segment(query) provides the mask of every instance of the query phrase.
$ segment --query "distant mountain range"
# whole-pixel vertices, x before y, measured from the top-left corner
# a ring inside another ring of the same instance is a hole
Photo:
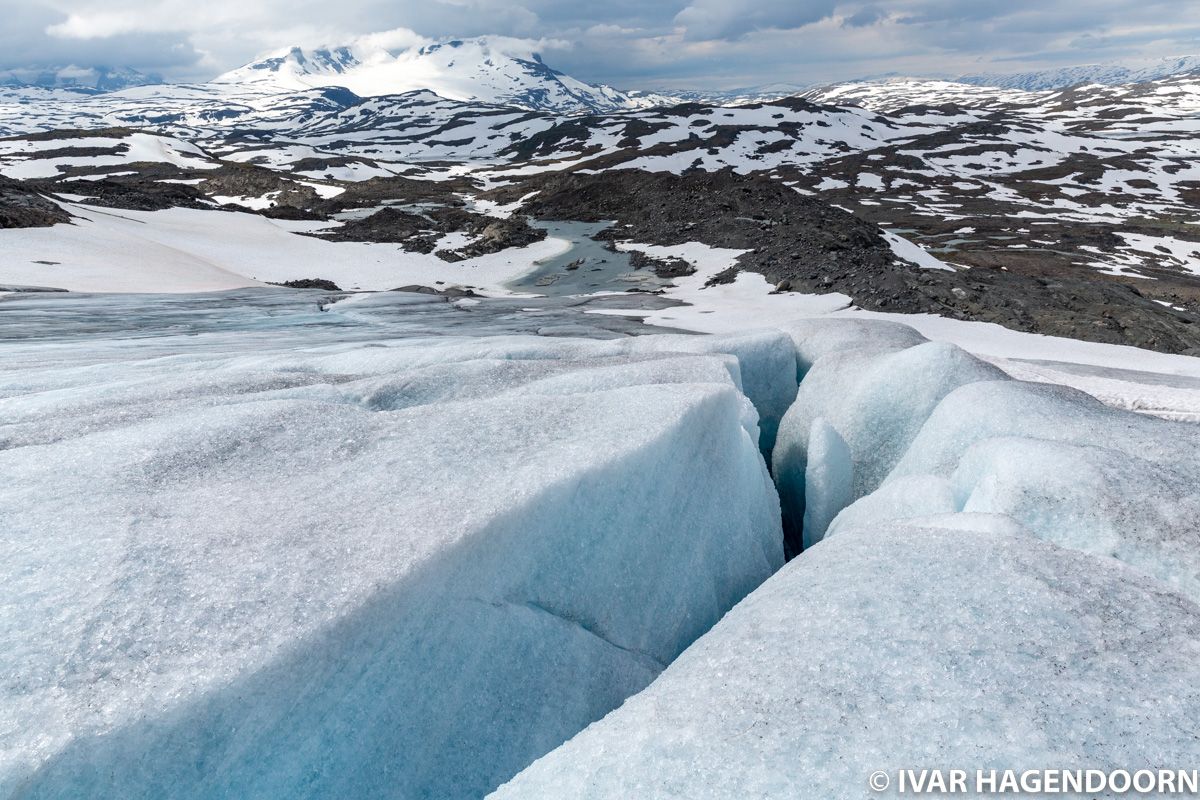
[[[1115,85],[1150,81],[1200,70],[1200,56],[1183,56],[1168,59],[1143,67],[1131,67],[1116,65],[1086,65],[1008,74],[988,73],[957,78],[957,82],[983,86],[1034,91],[1054,90],[1082,84]]]
[[[146,74],[130,68],[101,66],[85,67],[67,65],[56,67],[47,67],[0,69],[0,86],[31,86],[52,89],[64,89],[89,93],[114,91],[135,86],[163,83],[160,76]]]
[[[1015,73],[985,73],[947,78],[922,78],[896,73],[882,74],[829,84],[817,83],[802,84],[785,82],[723,90],[697,90],[661,91],[655,97],[666,96],[681,102],[696,102],[723,105],[735,105],[773,101],[785,97],[822,95],[832,88],[877,85],[884,83],[903,84],[922,83],[926,86],[960,84],[1031,92],[1056,90],[1083,84],[1115,85],[1147,82],[1200,71],[1200,56],[1180,56],[1160,61],[1148,66],[1134,67],[1115,65],[1084,65]]]
[[[668,98],[675,102],[691,102],[718,105],[739,105],[774,101],[781,98],[800,95],[817,85],[779,82],[769,84],[723,90],[661,90],[648,95],[655,98]],[[630,95],[639,96],[634,91]]]
[[[215,85],[244,87],[252,91],[286,93],[336,87],[347,89],[359,97],[378,97],[426,90],[446,99],[566,114],[607,113],[691,102],[722,106],[767,102],[790,96],[816,96],[832,87],[784,82],[726,90],[625,91],[579,80],[546,65],[540,54],[510,39],[487,37],[451,40],[393,51],[372,43],[369,37],[348,45],[313,48],[284,48],[213,79]],[[1005,90],[1048,91],[1083,84],[1113,85],[1146,82],[1200,70],[1200,55],[1171,58],[1148,66],[1088,65],[1009,74],[991,73],[954,77],[947,85],[971,85]],[[161,77],[122,67],[82,67],[71,66],[0,69],[0,86],[36,87],[94,94],[163,83]],[[879,79],[838,83],[832,88],[879,84]],[[910,78],[891,76],[890,81],[912,82]]]
[[[1200,349],[1200,236],[1190,224],[1199,200],[1200,80],[1188,74],[1114,87],[1094,84],[1051,91],[1029,91],[942,80],[887,78],[823,87],[763,104],[725,105],[796,93],[794,84],[773,85],[708,97],[643,95],[573,81],[508,41],[476,38],[391,52],[362,47],[290,48],[206,83],[135,86],[107,92],[0,86],[0,168],[10,225],[57,224],[54,203],[135,211],[182,209],[212,215],[211,231],[223,231],[229,209],[268,216],[273,232],[318,228],[329,242],[371,242],[450,264],[537,241],[520,213],[481,219],[499,207],[556,220],[606,219],[644,226],[633,240],[662,245],[695,242],[744,252],[740,265],[782,291],[845,294],[860,307],[898,313],[935,313],[1049,334],[1183,353]],[[106,231],[93,227],[78,252],[108,248],[113,264],[138,245],[114,246]],[[21,257],[30,270],[65,260],[38,248]],[[235,250],[243,279],[262,278],[266,268]],[[753,205],[713,205],[711,194],[739,198],[763,188]],[[297,261],[284,279],[330,278]],[[835,212],[852,214],[868,228],[835,227]],[[93,219],[128,227],[117,215],[83,209]],[[20,285],[57,285],[30,272],[21,281]],[[408,285],[378,272],[376,287]],[[894,260],[913,266],[914,273],[893,270]],[[129,235],[145,242],[139,222]]]

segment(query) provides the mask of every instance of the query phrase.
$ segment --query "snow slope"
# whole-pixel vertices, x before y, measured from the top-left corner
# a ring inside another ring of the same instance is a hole
[[[532,268],[534,261],[559,253],[565,243],[554,239],[453,264],[433,256],[407,252],[394,245],[329,242],[295,233],[323,227],[328,223],[288,223],[246,213],[177,208],[154,212],[100,209],[68,203],[75,224],[4,232],[5,258],[0,263],[0,283],[54,287],[88,292],[184,292],[213,291],[314,277],[330,279],[345,289],[386,290],[401,286],[441,281],[451,284],[497,287]]]
[[[21,139],[0,139],[0,175],[17,179],[55,178],[65,169],[95,170],[102,174],[122,173],[122,169],[136,164],[159,163],[184,169],[207,170],[218,166],[207,153],[194,144],[177,138],[142,132],[132,132],[117,136],[90,136],[84,139],[36,141]],[[44,151],[51,151],[55,154],[47,158]],[[96,155],[95,150],[112,152]]]

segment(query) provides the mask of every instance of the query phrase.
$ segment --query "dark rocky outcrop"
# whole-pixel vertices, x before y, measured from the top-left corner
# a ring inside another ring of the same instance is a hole
[[[847,294],[860,308],[903,313],[934,313],[951,318],[992,322],[1018,330],[1180,353],[1200,351],[1200,314],[1169,308],[1144,295],[1139,288],[1086,268],[1039,275],[1005,268],[1001,263],[951,271],[924,269],[897,259],[877,225],[791,188],[765,175],[691,171],[681,175],[618,170],[595,174],[563,174],[542,176],[493,194],[506,201],[535,190],[539,193],[526,204],[525,211],[536,218],[586,221],[617,220],[601,237],[665,245],[697,241],[713,246],[746,251],[733,268],[711,278],[710,284],[732,281],[740,269],[761,273],[781,291]]]
[[[327,291],[343,291],[340,287],[331,280],[318,278],[309,278],[279,282],[268,282],[272,285],[289,288],[300,289],[317,289]]]
[[[57,224],[70,222],[71,216],[63,208],[45,196],[20,181],[10,179],[0,176],[0,228],[48,227]]]
[[[155,211],[178,207],[189,208],[208,208],[212,206],[195,186],[140,178],[136,176],[122,176],[97,180],[64,180],[38,183],[39,187],[46,191],[84,196],[83,202],[89,205],[126,210]]]
[[[354,208],[367,208],[389,203],[435,203],[446,206],[462,206],[461,193],[475,189],[473,184],[464,179],[441,181],[427,181],[397,176],[371,178],[364,181],[348,183],[344,186],[345,191],[334,197],[323,200],[316,206],[322,211],[332,213]]]
[[[696,269],[693,265],[683,259],[675,258],[659,258],[653,257],[641,251],[634,250],[630,252],[630,265],[636,270],[648,268],[652,270],[658,278],[671,278],[684,277],[695,273]]]
[[[226,163],[216,169],[203,172],[204,180],[196,188],[206,196],[247,197],[261,197],[272,194],[271,201],[275,207],[285,207],[299,209],[313,209],[319,202],[319,196],[314,188],[291,179],[284,173],[251,164]]]
[[[698,241],[715,246],[749,251],[739,261],[739,268],[761,272],[776,282],[809,267],[850,270],[877,275],[893,271],[894,254],[876,226],[816,199],[807,197],[766,176],[694,171],[679,175],[628,170],[617,170],[594,175],[574,174],[549,177],[513,191],[527,192],[536,187],[540,192],[527,203],[525,210],[536,218],[587,221],[617,220],[617,224],[600,233],[600,237],[666,245]]]
[[[408,244],[412,238],[435,229],[435,223],[427,217],[414,213],[393,208],[383,208],[368,216],[358,219],[349,220],[337,227],[317,234],[322,238],[334,241],[345,241]],[[432,249],[431,245],[428,249],[413,248],[427,253]]]
[[[482,217],[473,220],[467,230],[478,238],[462,247],[451,251],[439,251],[435,254],[447,261],[457,261],[498,252],[505,249],[515,247],[524,247],[546,238],[546,231],[529,225],[528,220],[521,215],[502,219]]]

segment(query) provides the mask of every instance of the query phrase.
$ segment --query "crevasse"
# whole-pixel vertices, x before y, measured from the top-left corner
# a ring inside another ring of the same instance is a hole
[[[496,798],[845,798],[897,796],[896,772],[923,768],[1038,770],[1061,766],[1131,772],[1194,762],[1200,740],[1200,605],[1200,428],[1111,409],[1073,389],[1014,381],[956,348],[924,342],[908,329],[860,320],[820,320],[793,327],[802,380],[797,399],[782,420],[773,459],[784,513],[806,548],[723,618],[638,695],[523,771],[492,795]],[[871,775],[891,778],[890,788],[872,790]]]

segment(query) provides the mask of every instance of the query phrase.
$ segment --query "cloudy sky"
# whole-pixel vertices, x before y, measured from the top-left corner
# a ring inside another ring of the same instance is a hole
[[[0,0],[0,67],[125,65],[176,79],[205,79],[281,46],[343,43],[372,32],[387,31],[398,41],[497,34],[536,41],[547,62],[581,79],[629,88],[725,88],[783,82],[803,84],[890,73],[949,75],[1090,63],[1127,63],[1200,52],[1200,2],[1193,0],[626,0],[133,0]]]

